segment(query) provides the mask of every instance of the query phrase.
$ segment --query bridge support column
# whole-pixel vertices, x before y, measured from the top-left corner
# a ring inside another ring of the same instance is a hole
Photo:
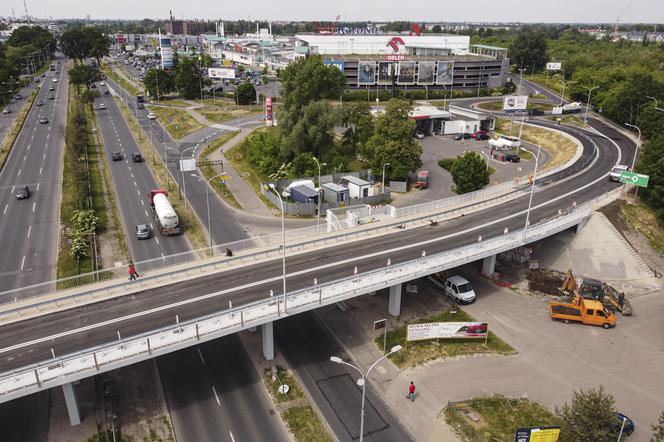
[[[586,224],[588,220],[588,218],[584,218],[576,225],[576,229],[575,233],[578,234],[583,228]]]
[[[273,327],[273,321],[262,325],[262,336],[263,354],[266,360],[274,360],[274,350]]]
[[[388,313],[395,317],[400,315],[401,302],[402,284],[398,284],[389,288],[389,293]]]
[[[483,259],[482,266],[482,272],[481,270],[482,275],[489,277],[491,277],[495,271],[496,257],[498,256],[494,255],[492,255]]]
[[[76,393],[74,387],[72,383],[62,384],[62,388],[71,425],[74,426],[79,425],[81,422],[78,404]]]

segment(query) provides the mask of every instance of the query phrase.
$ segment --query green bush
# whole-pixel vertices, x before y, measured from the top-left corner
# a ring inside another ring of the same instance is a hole
[[[438,165],[449,172],[451,172],[453,166],[455,161],[456,161],[456,158],[443,158],[438,161]]]

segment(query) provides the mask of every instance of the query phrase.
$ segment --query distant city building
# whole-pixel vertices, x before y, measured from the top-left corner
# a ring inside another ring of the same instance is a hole
[[[205,34],[206,22],[202,21],[182,20],[175,20],[171,12],[170,16],[170,20],[165,24],[165,30],[167,34],[176,35],[196,35]]]

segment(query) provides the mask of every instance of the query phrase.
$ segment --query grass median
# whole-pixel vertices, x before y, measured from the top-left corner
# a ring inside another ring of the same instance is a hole
[[[446,421],[464,441],[481,442],[488,442],[513,440],[516,429],[527,427],[558,426],[561,422],[555,414],[538,403],[520,398],[508,398],[498,395],[489,397],[475,398],[449,404],[445,411],[445,417]]]
[[[204,127],[204,126],[196,121],[186,110],[176,107],[168,107],[159,105],[148,105],[149,110],[155,114],[159,122],[169,133],[174,139],[180,139],[189,134]]]
[[[127,91],[132,95],[143,95],[143,92],[138,89],[121,75],[119,74],[111,67],[106,66],[101,70],[105,75]]]
[[[264,370],[263,381],[269,393],[280,412],[281,417],[296,442],[329,442],[333,440],[310,404],[303,391],[295,379],[288,371],[277,365],[273,376],[272,370]],[[282,385],[287,385],[289,390],[285,393],[281,393],[278,388]]]
[[[182,214],[185,214],[184,205],[184,201],[176,196],[178,189],[177,181],[172,179],[161,158],[155,154],[155,146],[150,143],[149,137],[138,124],[135,117],[118,97],[114,98],[124,117],[141,153],[145,159],[145,163],[150,167],[153,176],[158,185],[163,189],[172,190],[169,199],[180,219],[183,220]],[[190,209],[188,224],[184,230],[184,233],[194,249],[195,250],[204,250],[207,254],[208,241],[207,234],[200,221],[191,208]],[[185,226],[185,221],[180,224]]]
[[[0,151],[0,169],[1,171],[16,140],[22,129],[39,90],[37,87],[30,95],[27,99],[28,103],[23,108],[17,116],[5,137],[4,142]]]
[[[407,331],[407,324],[387,331],[387,349],[400,344],[403,350],[389,357],[399,368],[414,367],[436,359],[481,354],[491,354],[510,355],[516,353],[513,348],[497,336],[490,330],[485,346],[485,339],[448,339],[413,341],[407,343],[406,339]],[[458,309],[450,309],[435,315],[417,320],[413,324],[437,322],[475,322],[474,318],[462,310]],[[381,349],[383,348],[383,335],[379,335],[375,340],[376,345]]]
[[[226,184],[222,182],[221,176],[210,182],[211,186],[222,199],[235,208],[242,209],[242,207],[237,200]],[[222,135],[204,148],[199,158],[206,160],[208,156],[216,150],[220,148],[240,132],[230,132]],[[205,178],[209,180],[220,172],[212,165],[208,164],[202,164],[199,168]],[[230,177],[233,179],[242,179],[239,177]]]

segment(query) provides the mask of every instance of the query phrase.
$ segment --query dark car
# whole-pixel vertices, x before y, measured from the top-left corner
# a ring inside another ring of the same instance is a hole
[[[40,82],[40,78],[38,77],[34,79],[35,84],[36,83],[39,83]]]
[[[505,155],[505,161],[512,162],[520,162],[520,157],[518,154],[514,153],[509,153]]]
[[[540,116],[545,114],[545,112],[543,110],[534,108],[535,109],[528,109],[527,113],[531,116]]]
[[[48,90],[51,91],[55,91],[55,87],[54,86],[50,86]]]
[[[48,124],[49,122],[48,118],[44,117],[42,117],[39,119],[39,123],[42,124]]]
[[[473,139],[478,140],[486,140],[490,139],[490,136],[484,131],[480,130],[475,132],[471,135]]]
[[[21,94],[16,94],[14,97],[15,100],[19,100],[23,98]]]
[[[454,140],[471,139],[471,134],[469,133],[460,133],[454,136]]]
[[[17,199],[21,200],[22,199],[26,199],[30,198],[31,194],[31,192],[28,186],[27,185],[25,186],[19,187],[16,191],[15,195]]]
[[[144,109],[144,105],[142,103],[138,103],[137,106],[138,109]]]
[[[104,95],[109,95],[109,91],[107,88],[104,92]]]
[[[49,100],[53,100],[56,98],[52,95],[49,95],[48,98]]]
[[[115,161],[120,161],[124,158],[123,157],[121,152],[113,152],[112,155],[112,160]]]
[[[44,105],[44,101],[43,100],[39,100],[36,102],[36,106],[40,107]]]
[[[96,84],[92,83],[90,87],[93,89],[96,89],[97,88]]]
[[[143,160],[141,153],[137,153],[135,152],[131,154],[132,161],[135,162],[142,162]]]
[[[141,240],[142,239],[148,239],[152,237],[152,233],[148,225],[142,224],[135,226],[135,230],[137,239]]]
[[[616,420],[612,427],[618,434],[623,425],[624,420],[623,436],[628,436],[632,434],[635,428],[634,422],[628,417],[621,413],[615,411]]]

